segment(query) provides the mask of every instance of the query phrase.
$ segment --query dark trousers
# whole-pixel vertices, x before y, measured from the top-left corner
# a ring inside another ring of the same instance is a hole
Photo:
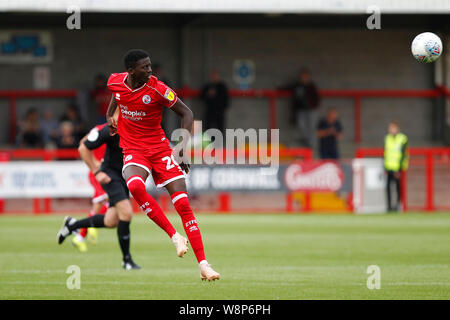
[[[225,131],[225,110],[223,109],[217,108],[213,108],[209,106],[207,107],[205,123],[203,129],[205,131],[208,129],[212,128],[217,129],[223,133],[221,134],[225,134],[224,129]]]
[[[399,209],[401,198],[401,177],[396,178],[394,174],[396,172],[392,171],[387,171],[387,187],[386,185],[387,197],[388,211],[398,211]],[[392,199],[391,194],[392,196],[391,188],[392,190],[392,184],[395,184],[395,189],[397,194],[396,197],[396,203],[394,207],[392,204]]]

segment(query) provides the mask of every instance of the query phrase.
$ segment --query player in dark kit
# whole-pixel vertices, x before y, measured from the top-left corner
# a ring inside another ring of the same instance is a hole
[[[129,199],[129,191],[121,173],[123,164],[123,156],[121,148],[119,146],[119,136],[110,134],[109,126],[105,126],[100,130],[93,128],[87,136],[81,141],[79,149],[80,155],[103,188],[107,192],[109,200],[109,207],[105,215],[98,214],[78,221],[70,216],[65,217],[62,228],[58,231],[58,243],[61,244],[65,239],[77,229],[90,227],[99,228],[113,228],[117,226],[117,232],[120,246],[123,256],[123,266],[126,270],[137,269],[141,269],[132,259],[129,249],[130,245],[130,224],[132,217],[132,208]],[[102,146],[106,143],[106,151],[102,162],[100,168],[98,166],[92,151]]]
[[[132,196],[151,220],[167,233],[175,246],[179,257],[183,257],[187,250],[188,241],[176,231],[163,212],[156,201],[146,192],[145,181],[150,174],[158,188],[165,187],[169,193],[175,208],[180,216],[186,233],[200,267],[200,276],[202,280],[215,280],[220,278],[220,274],[213,270],[206,260],[203,245],[202,238],[197,221],[190,206],[186,190],[185,175],[189,170],[189,164],[176,161],[169,143],[161,127],[162,113],[163,108],[168,108],[175,112],[181,119],[181,125],[187,135],[183,137],[182,146],[187,144],[193,121],[193,113],[177,96],[173,90],[152,75],[151,63],[148,53],[142,50],[130,50],[124,57],[126,72],[112,74],[108,81],[108,88],[113,94],[106,116],[112,131],[116,130],[120,137],[120,142],[124,155],[124,164],[122,172]],[[117,122],[113,116],[118,108],[120,112]]]

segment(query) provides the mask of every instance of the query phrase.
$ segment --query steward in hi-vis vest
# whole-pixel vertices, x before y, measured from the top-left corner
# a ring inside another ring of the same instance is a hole
[[[400,126],[395,122],[389,122],[388,133],[385,138],[384,159],[384,166],[387,173],[387,203],[388,211],[399,211],[401,204],[401,172],[408,169],[409,158],[407,150],[408,139],[406,135],[400,132]],[[393,206],[391,203],[391,185],[393,181],[396,186],[397,198],[396,204]]]

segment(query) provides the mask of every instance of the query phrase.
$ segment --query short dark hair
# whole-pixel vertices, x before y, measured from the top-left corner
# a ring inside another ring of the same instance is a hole
[[[126,69],[133,68],[135,67],[137,61],[149,57],[149,54],[145,51],[141,49],[132,49],[127,52],[124,57],[124,64]]]

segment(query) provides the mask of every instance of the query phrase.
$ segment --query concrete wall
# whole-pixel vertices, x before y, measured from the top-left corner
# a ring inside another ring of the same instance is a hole
[[[375,31],[348,29],[333,30],[281,29],[211,29],[189,28],[182,31],[184,38],[181,42],[178,30],[165,28],[133,29],[90,28],[82,31],[53,30],[54,50],[54,61],[50,65],[53,88],[67,88],[86,89],[90,87],[94,76],[100,72],[107,73],[123,71],[122,56],[131,47],[147,49],[153,61],[162,63],[167,77],[177,86],[182,84],[196,88],[200,87],[205,81],[211,68],[217,68],[231,88],[236,86],[232,79],[232,67],[234,59],[252,59],[256,67],[255,88],[272,88],[285,84],[294,78],[300,67],[307,66],[312,71],[314,80],[320,88],[329,89],[374,88],[399,89],[420,89],[433,87],[433,66],[420,64],[413,59],[410,52],[410,42],[420,30]],[[431,139],[431,119],[433,103],[425,99],[365,99],[363,103],[362,121],[363,125],[363,143],[376,143],[382,139],[387,122],[392,118],[399,120],[411,138],[412,145]],[[228,128],[268,128],[268,101],[261,99],[234,99],[227,115]],[[0,65],[0,89],[32,89],[32,65]],[[335,107],[340,111],[346,134],[344,140],[352,141],[354,128],[352,100],[346,99],[324,99],[321,105],[321,114],[329,107]],[[278,123],[282,142],[294,146],[296,130],[289,125],[289,102],[282,99],[278,101]],[[60,100],[51,102],[20,100],[19,105],[21,114],[29,105],[37,105],[43,108],[48,105],[62,112],[61,106],[65,106],[67,101]],[[203,106],[196,99],[188,101],[198,118],[202,118]],[[7,130],[0,130],[0,143],[7,142]],[[0,101],[3,115],[5,102]],[[178,48],[183,48],[180,58]],[[180,84],[177,79],[184,79]]]

